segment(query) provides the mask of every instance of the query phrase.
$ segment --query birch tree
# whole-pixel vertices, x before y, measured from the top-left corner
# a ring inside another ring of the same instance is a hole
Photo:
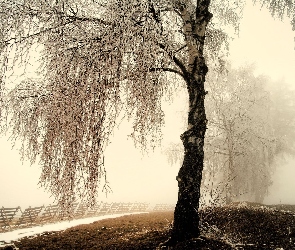
[[[89,1],[75,0],[1,0],[0,5],[1,24],[0,29],[1,69],[1,100],[7,111],[1,109],[3,118],[8,111],[14,135],[22,139],[23,143],[22,153],[34,162],[37,156],[41,158],[42,170],[40,182],[48,188],[58,200],[61,206],[68,207],[73,201],[76,194],[85,197],[90,201],[94,201],[97,194],[97,183],[105,177],[103,154],[116,120],[124,104],[128,117],[134,118],[133,137],[136,143],[145,149],[148,145],[156,146],[163,122],[163,114],[161,108],[161,96],[173,81],[183,81],[187,89],[189,98],[188,127],[181,137],[185,150],[183,164],[177,177],[179,193],[174,215],[174,223],[171,238],[165,245],[172,245],[179,241],[199,236],[198,224],[199,220],[198,212],[204,155],[203,147],[207,121],[204,107],[205,89],[205,77],[208,70],[204,57],[204,46],[206,34],[209,42],[207,47],[212,49],[211,57],[223,45],[224,33],[217,27],[230,23],[236,26],[239,15],[229,9],[239,9],[242,1],[178,0]],[[12,64],[20,64],[24,67],[30,64],[30,53],[38,47],[41,52],[40,79],[26,79],[16,86],[7,99],[5,95],[6,89],[8,67]],[[295,9],[290,1],[276,1],[262,1],[282,17],[285,12],[289,14]],[[215,27],[208,25],[212,17],[211,11],[217,17],[223,17],[222,22],[214,23]]]

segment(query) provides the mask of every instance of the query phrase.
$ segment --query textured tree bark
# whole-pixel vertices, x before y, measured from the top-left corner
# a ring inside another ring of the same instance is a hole
[[[174,214],[174,224],[172,234],[172,238],[177,241],[181,241],[199,236],[199,217],[198,213],[200,194],[200,189],[202,177],[204,153],[203,148],[207,122],[204,104],[205,93],[204,88],[204,79],[201,82],[193,81],[195,88],[191,91],[189,100],[190,104],[188,119],[189,129],[181,135],[185,151],[184,154],[184,160],[177,177],[179,191],[178,192],[178,202],[177,202]]]
[[[174,213],[174,222],[171,237],[163,246],[172,246],[179,242],[200,236],[199,225],[199,214],[198,214],[204,155],[204,140],[207,122],[204,103],[206,93],[204,86],[206,74],[208,70],[203,55],[203,51],[206,27],[212,16],[208,9],[211,0],[198,0],[194,18],[185,8],[181,13],[184,25],[183,29],[185,36],[189,53],[188,64],[185,66],[179,62],[177,62],[183,72],[184,78],[186,82],[189,96],[188,129],[181,136],[184,147],[184,160],[182,165],[176,178],[178,182],[178,199]]]

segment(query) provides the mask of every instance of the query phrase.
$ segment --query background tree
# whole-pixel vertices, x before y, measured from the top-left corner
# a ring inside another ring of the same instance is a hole
[[[157,145],[163,122],[163,114],[161,110],[161,97],[172,81],[182,79],[187,87],[189,98],[188,127],[181,137],[185,149],[184,160],[178,175],[179,196],[175,211],[171,244],[184,239],[198,236],[198,211],[204,154],[203,150],[207,119],[205,114],[204,101],[206,93],[204,89],[205,76],[208,70],[204,57],[204,44],[207,27],[212,15],[209,11],[209,5],[214,15],[225,17],[221,25],[228,23],[237,24],[238,16],[234,11],[229,10],[231,1],[219,1],[201,0],[196,1],[184,0],[160,0],[108,1],[54,0],[14,1],[0,1],[1,17],[0,40],[2,71],[1,91],[5,93],[3,84],[7,82],[5,71],[9,65],[21,63],[24,67],[30,63],[30,52],[38,48],[41,52],[40,79],[33,81],[28,79],[20,83],[10,95],[8,100],[2,96],[11,120],[14,135],[21,138],[23,142],[22,153],[35,162],[37,156],[41,158],[42,170],[40,182],[52,192],[66,210],[74,200],[76,195],[85,196],[90,202],[94,202],[97,195],[97,183],[106,176],[103,164],[103,153],[116,120],[124,104],[129,118],[134,118],[134,131],[132,135],[135,141],[144,148]],[[208,37],[216,44],[212,48],[218,50],[223,38],[219,39],[224,32],[213,27]],[[262,1],[270,4],[275,13],[284,14],[283,4],[292,8],[290,0],[273,6],[274,1]],[[236,10],[239,10],[240,1],[235,1]],[[287,9],[287,13],[291,13],[294,9]]]
[[[226,199],[226,203],[230,203],[234,199],[239,199],[242,194],[247,194],[250,200],[254,197],[255,201],[260,202],[262,201],[267,190],[271,183],[271,165],[274,156],[275,138],[270,120],[270,109],[271,105],[270,94],[266,91],[265,86],[268,80],[261,76],[255,77],[253,72],[255,68],[245,67],[237,70],[227,66],[229,71],[222,74],[214,74],[213,70],[208,79],[208,85],[212,93],[207,103],[207,108],[209,116],[209,128],[207,136],[207,158],[209,162],[211,157],[219,159],[216,168],[222,168],[224,188]]]

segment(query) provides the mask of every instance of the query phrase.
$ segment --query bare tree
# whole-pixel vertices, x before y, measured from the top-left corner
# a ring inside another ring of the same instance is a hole
[[[199,236],[199,218],[198,213],[204,154],[203,148],[207,121],[204,106],[205,91],[204,87],[205,77],[208,70],[204,57],[204,45],[206,33],[210,29],[208,25],[212,15],[209,10],[217,17],[223,17],[223,21],[213,25],[206,35],[211,42],[212,56],[223,46],[224,32],[216,27],[229,23],[236,25],[239,17],[232,9],[240,10],[241,1],[179,0],[141,0],[125,1],[113,0],[109,1],[99,0],[94,1],[70,0],[0,0],[0,41],[2,72],[1,91],[5,93],[4,85],[9,65],[19,63],[24,67],[30,64],[30,53],[38,47],[41,52],[40,78],[34,81],[28,79],[22,82],[11,92],[8,101],[1,95],[9,113],[13,134],[23,139],[23,154],[28,156],[33,162],[39,156],[43,167],[40,182],[48,188],[65,208],[72,203],[76,194],[85,195],[90,201],[94,201],[97,194],[97,183],[105,177],[103,154],[116,120],[124,104],[129,118],[134,118],[134,128],[133,137],[136,143],[145,148],[149,145],[156,146],[161,133],[163,118],[160,99],[163,94],[173,81],[184,81],[187,88],[189,97],[188,128],[181,136],[185,150],[183,164],[177,177],[179,193],[174,215],[174,222],[171,239],[166,245]],[[274,1],[260,1],[269,4],[274,11],[282,16],[285,12],[283,6],[293,7],[289,0],[274,6]]]

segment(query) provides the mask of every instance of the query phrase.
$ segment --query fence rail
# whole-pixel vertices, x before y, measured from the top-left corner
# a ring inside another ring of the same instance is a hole
[[[0,207],[0,226],[2,230],[11,230],[13,225],[15,221],[15,217],[18,212],[22,210],[21,209],[20,207],[10,208],[6,208],[2,207],[1,209]]]
[[[154,211],[170,211],[174,210],[175,206],[176,205],[166,204],[156,204],[153,210]]]
[[[119,214],[139,212],[156,211],[162,211],[173,210],[175,207],[167,204],[156,204],[153,209],[149,209],[149,203],[108,203],[102,202],[92,207],[89,207],[85,204],[81,203],[74,203],[72,208],[72,212],[68,213],[64,213],[59,209],[58,205],[53,205],[37,207],[30,207],[23,210],[19,207],[11,208],[0,207],[0,232],[4,232],[26,227],[30,227],[34,225],[42,225],[50,223],[54,223],[60,221],[92,217],[115,214]]]

